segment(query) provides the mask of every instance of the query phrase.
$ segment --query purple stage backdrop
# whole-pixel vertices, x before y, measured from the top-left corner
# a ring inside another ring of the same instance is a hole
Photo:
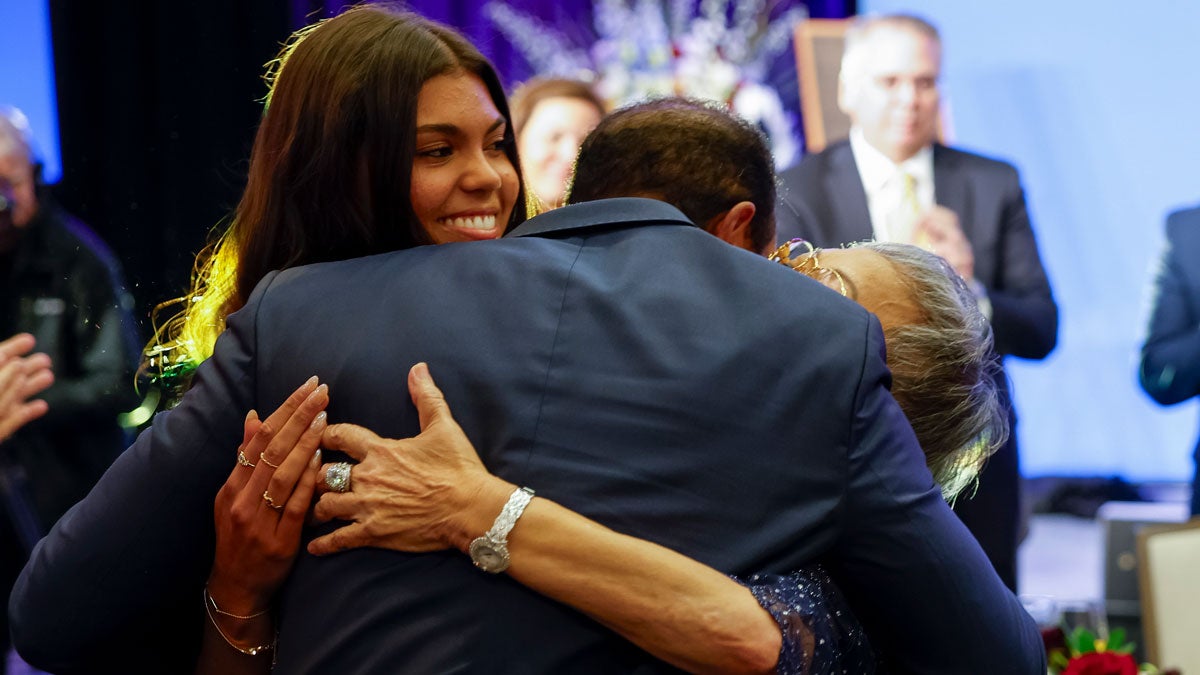
[[[485,0],[410,0],[406,5],[429,18],[455,27],[464,33],[491,59],[510,88],[533,74],[529,65],[496,29],[482,11]],[[531,15],[571,36],[577,35],[582,39],[588,38],[592,29],[592,0],[508,0],[507,5],[519,11]],[[808,6],[810,16],[817,18],[840,18],[854,14],[855,0],[779,0],[773,7],[771,16],[776,16],[793,7]],[[335,14],[347,4],[337,0],[290,0],[293,26],[299,28],[318,18]],[[786,90],[774,81],[789,107],[795,107],[796,90],[793,61],[783,65],[791,67],[791,86]],[[790,51],[786,58],[792,59]]]

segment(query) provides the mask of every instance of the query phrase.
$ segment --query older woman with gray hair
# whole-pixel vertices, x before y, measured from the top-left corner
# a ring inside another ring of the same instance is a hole
[[[1007,438],[1008,430],[994,378],[999,365],[994,355],[990,325],[979,310],[975,296],[946,260],[917,246],[890,242],[867,241],[842,249],[818,251],[804,244],[810,251],[792,260],[783,259],[803,273],[810,268],[829,271],[815,273],[819,280],[860,303],[880,318],[887,348],[887,362],[893,376],[892,394],[905,413],[922,446],[929,467],[948,502],[974,481],[983,463]],[[776,252],[796,248],[800,240],[793,240]],[[818,267],[818,257],[827,267]]]

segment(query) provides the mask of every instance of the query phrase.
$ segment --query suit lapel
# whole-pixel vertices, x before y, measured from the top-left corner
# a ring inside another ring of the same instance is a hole
[[[865,192],[849,142],[845,142],[835,149],[831,160],[829,173],[825,177],[825,193],[830,196],[830,206],[833,217],[832,222],[827,227],[828,240],[824,242],[814,242],[819,245],[830,246],[873,238],[873,230]]]
[[[935,203],[948,208],[958,215],[960,222],[965,223],[971,207],[972,198],[968,182],[964,173],[957,165],[957,158],[944,146],[935,144],[933,150]]]

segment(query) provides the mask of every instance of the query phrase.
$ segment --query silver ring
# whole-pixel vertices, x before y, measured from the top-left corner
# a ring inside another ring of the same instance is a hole
[[[250,462],[242,449],[238,451],[237,461],[239,465],[247,467],[253,468],[257,465],[251,462]]]
[[[330,491],[340,493],[344,493],[350,491],[351,487],[351,474],[352,464],[346,462],[332,463],[326,470],[325,480],[326,484]]]

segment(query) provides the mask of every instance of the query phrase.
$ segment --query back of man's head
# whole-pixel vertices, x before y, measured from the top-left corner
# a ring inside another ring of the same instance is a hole
[[[774,243],[775,178],[771,154],[761,131],[717,105],[681,98],[665,98],[627,107],[611,113],[591,133],[581,146],[568,204],[617,197],[650,197],[675,205],[696,224],[713,233],[719,219],[741,201],[754,204],[754,214],[748,224],[747,246],[760,253]]]

